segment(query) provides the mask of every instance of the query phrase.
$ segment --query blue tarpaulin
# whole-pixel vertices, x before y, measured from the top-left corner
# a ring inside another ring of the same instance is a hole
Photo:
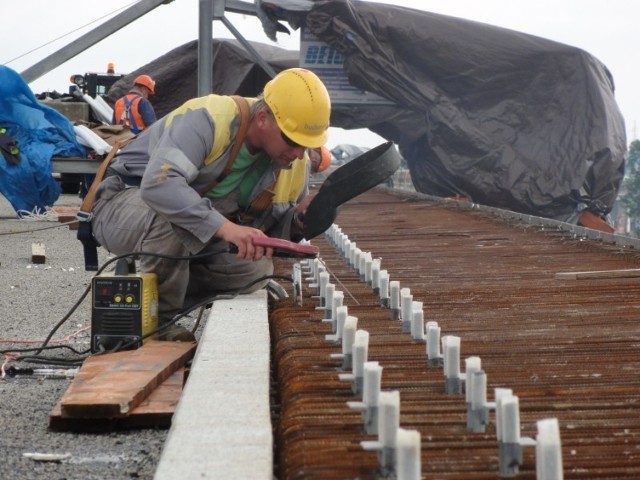
[[[39,102],[20,75],[10,68],[0,65],[0,128],[6,128],[6,134],[15,140],[19,149],[19,162],[13,165],[0,153],[0,193],[5,196],[19,215],[25,212],[42,213],[47,206],[52,206],[60,194],[60,187],[52,176],[51,157],[87,157],[87,151],[76,139],[72,123],[61,113]]]

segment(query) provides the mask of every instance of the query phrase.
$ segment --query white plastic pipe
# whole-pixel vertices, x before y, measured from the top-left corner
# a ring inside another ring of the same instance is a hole
[[[401,317],[402,321],[408,325],[410,325],[411,320],[412,316],[413,299],[413,295],[411,295],[409,288],[402,288],[401,291],[401,301],[400,299]]]
[[[343,259],[344,257],[348,262],[351,252],[351,242],[346,236],[345,238],[344,244],[342,252]]]
[[[378,420],[379,426],[379,441],[384,448],[388,448],[395,449],[397,442],[397,433],[399,426],[400,402],[400,391],[392,391],[388,392],[380,392],[379,416]]]
[[[412,339],[422,341],[425,339],[424,330],[424,323],[423,302],[414,301],[412,304],[411,329],[411,333]]]
[[[486,373],[481,370],[475,371],[471,375],[473,379],[472,383],[471,402],[470,401],[472,410],[478,410],[486,406],[487,400],[487,395],[486,391],[487,387],[487,380]]]
[[[343,237],[343,234],[341,228],[334,224],[332,225],[335,226],[334,233],[334,244],[339,244],[341,237]]]
[[[503,397],[500,402],[501,409],[498,413],[500,417],[499,421],[501,432],[501,438],[503,443],[520,443],[520,427],[519,404],[519,400],[517,396],[512,395],[512,396]]]
[[[365,404],[370,407],[375,407],[379,406],[379,401],[381,390],[381,378],[383,369],[378,362],[372,361],[367,361],[364,365],[364,374],[363,395],[362,399]]]
[[[98,155],[103,155],[109,152],[112,147],[103,139],[87,127],[83,125],[74,125],[73,127],[76,138],[82,145],[89,147],[95,151]]]
[[[346,355],[347,354],[351,354],[353,350],[353,344],[355,339],[355,335],[357,328],[358,318],[353,316],[348,316],[345,320],[343,331],[342,344],[342,353]]]
[[[460,337],[448,335],[443,337],[442,336],[444,361],[444,376],[449,379],[460,378]]]
[[[415,430],[410,430],[399,428],[397,432],[397,442],[396,453],[397,457],[396,464],[396,470],[397,480],[420,480],[421,476],[421,459],[420,454],[421,440],[420,433]]]
[[[563,467],[559,426],[558,420],[555,418],[537,420],[536,453],[536,468],[537,480],[563,480]]]
[[[379,259],[373,259],[371,265],[371,283],[372,288],[376,289],[380,289],[380,269],[381,263]]]
[[[354,241],[351,246],[351,250],[349,258],[349,264],[352,268],[357,266],[357,265],[356,261],[361,251],[360,247],[359,249]]]
[[[389,293],[390,283],[389,278],[387,270],[380,270],[380,296],[381,300],[388,300],[390,297],[390,291]]]
[[[329,283],[330,276],[329,275],[326,271],[320,271],[318,275],[319,277],[319,296],[324,299],[326,296],[326,288]]]
[[[365,281],[368,285],[372,283],[372,275],[373,261],[372,254],[368,251],[365,255],[364,264],[364,279]]]
[[[324,299],[325,299],[324,303],[326,311],[325,318],[330,318],[330,314],[332,310],[333,306],[333,298],[335,291],[335,284],[328,283],[325,288],[325,294]]]
[[[400,309],[400,281],[390,281],[389,285],[390,289],[390,309]]]
[[[512,389],[504,388],[494,388],[494,397],[496,405],[495,412],[496,435],[498,442],[502,442],[502,428],[501,424],[502,420],[501,417],[502,401],[503,399],[513,395]]]
[[[358,258],[358,261],[356,267],[357,273],[358,273],[361,280],[362,281],[364,280],[365,276],[366,269],[366,265],[367,253],[370,257],[370,253],[366,252],[363,251]]]
[[[334,291],[333,298],[332,308],[331,313],[331,319],[335,322],[336,322],[337,316],[337,308],[343,305],[344,297],[344,293],[341,291]]]
[[[481,361],[480,357],[473,356],[465,358],[465,399],[468,404],[472,403],[473,388],[473,373],[481,370]]]
[[[107,103],[101,95],[97,95],[95,98],[95,101],[100,107],[106,115],[106,119],[108,124],[110,124],[113,118],[113,110],[111,106]]]
[[[364,363],[367,361],[368,357],[369,332],[364,330],[357,330],[355,334],[353,349],[353,367],[352,371],[355,378],[362,378],[364,375]]]
[[[440,339],[441,330],[437,322],[433,321],[429,321],[426,326],[427,336],[427,356],[429,360],[433,360],[441,358]]]
[[[348,306],[340,306],[336,308],[336,337],[338,340],[342,339],[345,322],[348,315]]]
[[[95,100],[94,98],[87,94],[83,94],[83,98],[87,104],[88,103],[96,118],[106,125],[110,125],[112,121],[112,111],[105,102],[102,104]],[[103,106],[107,105],[107,107]]]
[[[295,262],[293,266],[293,281],[295,285],[300,287],[300,290],[302,287],[302,272],[301,265],[299,262]]]

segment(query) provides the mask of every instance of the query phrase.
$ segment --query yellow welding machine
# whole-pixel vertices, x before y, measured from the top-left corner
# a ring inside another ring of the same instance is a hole
[[[107,351],[138,349],[146,340],[158,338],[153,332],[158,328],[158,294],[156,273],[137,273],[133,272],[117,273],[108,272],[97,275],[92,280],[91,352],[95,353]]]

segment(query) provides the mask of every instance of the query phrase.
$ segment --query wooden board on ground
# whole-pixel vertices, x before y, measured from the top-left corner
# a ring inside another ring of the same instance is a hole
[[[126,417],[107,419],[66,418],[62,416],[61,401],[56,404],[50,413],[49,420],[49,428],[54,431],[101,432],[125,429],[142,428],[169,428],[173,414],[180,398],[185,380],[185,368],[180,368],[161,384],[137,407]]]
[[[92,356],[85,361],[71,384],[61,399],[61,416],[69,418],[79,418],[104,419],[126,417],[148,397],[167,378],[193,358],[196,347],[196,343],[188,343],[161,341],[147,341],[140,349]]]
[[[559,272],[554,275],[558,279],[573,280],[588,279],[611,278],[617,278],[640,277],[640,269],[623,269],[619,270],[590,271],[576,272]]]

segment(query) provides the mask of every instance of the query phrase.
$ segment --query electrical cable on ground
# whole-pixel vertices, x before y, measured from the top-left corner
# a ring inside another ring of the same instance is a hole
[[[91,285],[88,285],[84,292],[67,313],[52,329],[39,347],[24,349],[9,349],[0,351],[6,358],[10,353],[36,351],[31,355],[22,355],[11,358],[12,361],[22,361],[41,364],[49,363],[53,365],[78,366],[91,355],[87,355],[90,349],[80,352],[67,345],[57,345],[47,346],[57,331],[73,314],[85,299],[91,289]],[[93,354],[98,355],[105,353],[111,353],[138,344],[140,340],[161,332],[182,318],[198,308],[202,308],[201,312],[193,331],[195,332],[205,308],[209,304],[221,299],[232,299],[241,294],[248,291],[254,285],[269,279],[293,281],[292,277],[277,275],[267,275],[252,281],[236,291],[227,293],[220,293],[205,299],[176,314],[171,321],[164,324],[155,330],[148,333],[138,340],[116,345],[116,347]],[[174,260],[192,260],[209,257],[224,252],[208,253],[185,256],[177,256],[144,252],[133,252],[113,257],[106,261],[96,272],[96,276],[103,272],[109,265],[122,259],[132,258],[136,260],[141,256],[149,256]],[[72,360],[39,356],[45,350],[50,350],[57,348],[67,348],[82,357]],[[2,370],[4,374],[4,364]]]
[[[66,222],[62,222],[58,224],[50,226],[33,229],[17,231],[0,232],[0,236],[9,235],[20,234],[31,233],[50,229],[64,227],[62,226],[66,226],[77,223],[79,222],[76,220]]]

